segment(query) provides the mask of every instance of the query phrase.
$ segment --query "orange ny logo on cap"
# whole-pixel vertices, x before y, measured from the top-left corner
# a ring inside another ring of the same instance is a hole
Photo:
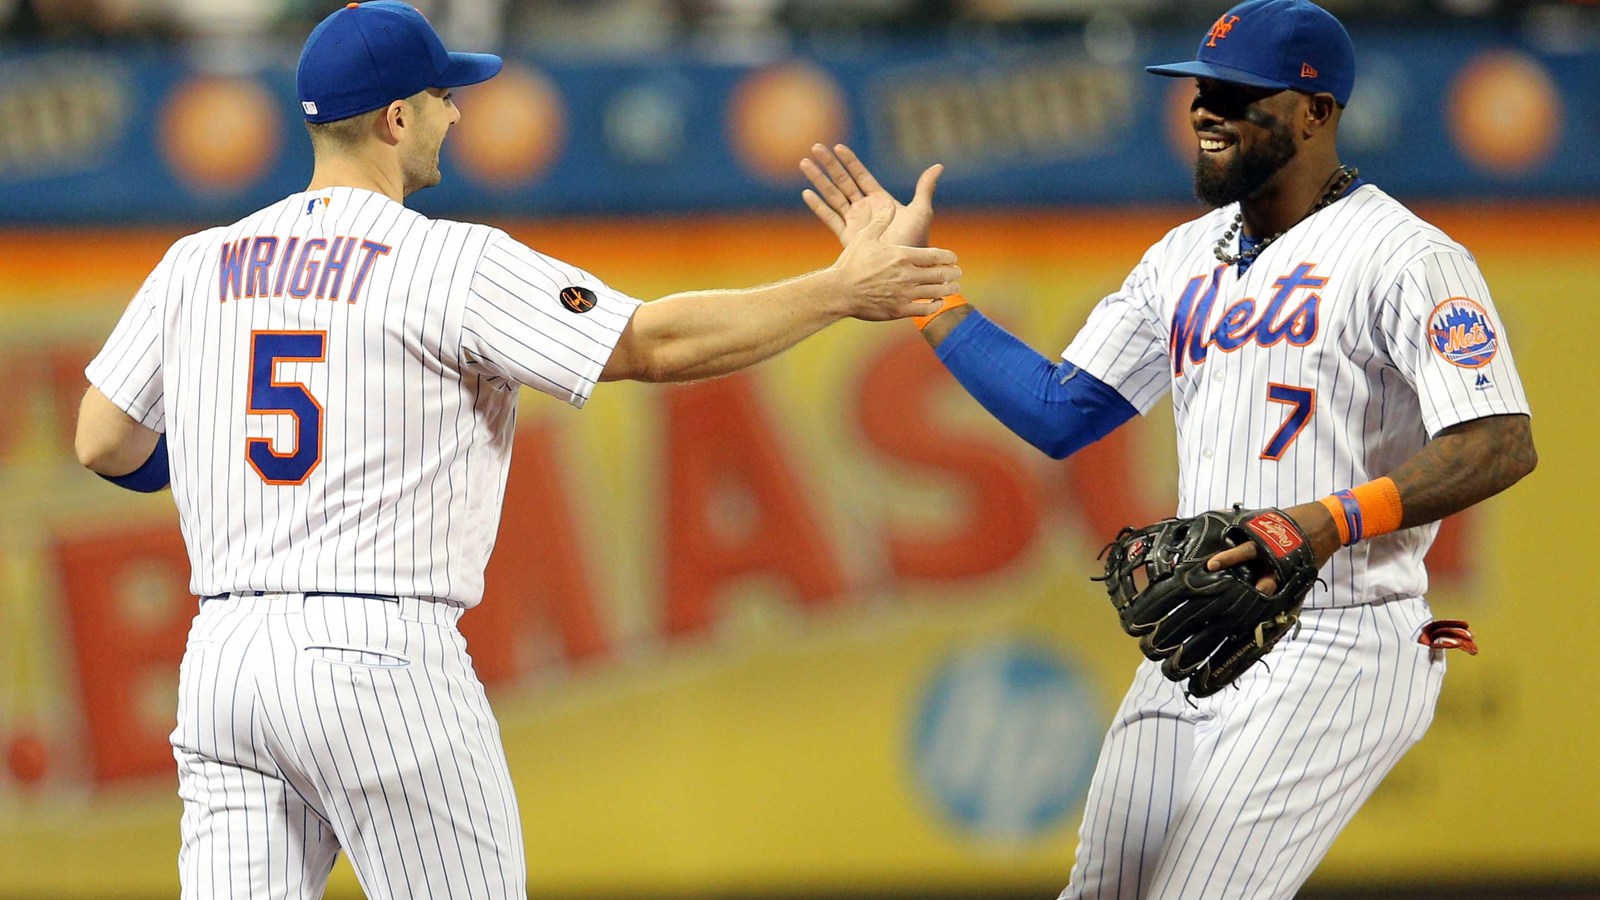
[[[1314,79],[1318,77],[1318,71],[1308,63],[1303,62],[1300,72],[1300,77],[1310,79]]]
[[[1224,14],[1213,25],[1208,33],[1209,40],[1206,46],[1211,47],[1217,47],[1216,41],[1220,39],[1227,39],[1234,26],[1240,19],[1238,15],[1231,16]]]

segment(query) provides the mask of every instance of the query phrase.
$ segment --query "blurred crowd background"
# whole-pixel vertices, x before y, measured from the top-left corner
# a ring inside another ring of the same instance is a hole
[[[1165,406],[1062,464],[1040,457],[971,404],[910,328],[846,322],[743,376],[672,388],[605,384],[582,413],[527,395],[486,597],[462,627],[499,715],[523,807],[534,896],[569,898],[1054,897],[1070,871],[1079,813],[1101,734],[1139,658],[1093,583],[1095,553],[1119,527],[1171,514],[1177,487],[1171,418]],[[504,52],[503,75],[455,94],[464,116],[444,148],[444,183],[412,198],[427,214],[490,222],[636,296],[760,283],[828,264],[837,247],[799,202],[798,159],[814,141],[847,141],[902,195],[926,164],[945,162],[933,240],[961,254],[965,294],[1045,353],[1054,354],[1155,239],[1193,214],[1188,82],[1144,75],[1141,65],[1188,58],[1227,0],[421,0],[453,48]],[[304,186],[311,162],[294,95],[294,66],[304,37],[335,0],[0,0],[0,796],[0,897],[173,897],[179,808],[169,747],[177,667],[194,602],[170,498],[117,492],[74,464],[70,439],[86,363],[172,239],[238,218]],[[1340,132],[1344,161],[1464,242],[1486,272],[1534,408],[1540,470],[1505,496],[1447,521],[1429,561],[1435,614],[1472,621],[1484,653],[1454,660],[1430,736],[1401,763],[1335,846],[1305,897],[1594,897],[1600,887],[1600,679],[1573,625],[1593,616],[1593,432],[1600,401],[1579,368],[1600,280],[1600,9],[1596,0],[1325,0],[1353,32],[1360,71]],[[342,864],[331,896],[359,896]]]
[[[1191,25],[1208,23],[1217,15],[1210,5],[1189,0],[422,0],[418,4],[449,42],[572,54],[632,52],[695,46],[714,53],[760,44],[851,35],[955,30],[969,37],[987,32],[1039,32],[1097,23]],[[307,0],[0,0],[0,31],[13,38],[80,41],[177,43],[238,37],[267,38],[295,46],[325,13],[326,3]],[[1346,20],[1444,26],[1459,20],[1568,29],[1585,14],[1592,24],[1596,0],[1328,0],[1323,6]]]

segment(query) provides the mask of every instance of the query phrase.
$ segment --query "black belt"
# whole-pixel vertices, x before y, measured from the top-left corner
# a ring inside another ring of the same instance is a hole
[[[334,597],[367,599],[385,601],[398,602],[400,597],[392,595],[387,595],[349,592],[331,592],[313,591],[309,592],[295,591],[231,591],[218,594],[201,596],[200,600],[216,600],[234,596],[249,597],[257,597],[275,594],[299,594],[306,598],[317,597]]]

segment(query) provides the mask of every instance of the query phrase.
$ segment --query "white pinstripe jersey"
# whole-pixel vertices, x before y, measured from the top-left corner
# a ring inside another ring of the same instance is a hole
[[[1232,505],[1289,507],[1388,474],[1441,429],[1478,417],[1529,411],[1497,311],[1471,254],[1373,185],[1363,184],[1336,203],[1308,217],[1263,250],[1243,274],[1215,259],[1212,248],[1235,218],[1236,204],[1176,227],[1146,252],[1119,291],[1102,300],[1062,356],[1114,388],[1144,415],[1170,389],[1178,431],[1180,516]],[[1346,606],[1426,592],[1423,558],[1438,529],[1434,523],[1367,540],[1337,553],[1321,572],[1331,588],[1307,596],[1309,607]]]
[[[470,606],[481,600],[483,575],[498,525],[521,384],[582,407],[637,303],[581,270],[535,252],[488,226],[429,219],[382,195],[350,187],[295,194],[232,225],[188,236],[175,243],[138,292],[86,375],[110,400],[146,427],[167,433],[174,495],[193,569],[191,590],[200,596],[235,591],[338,591],[442,598]]]

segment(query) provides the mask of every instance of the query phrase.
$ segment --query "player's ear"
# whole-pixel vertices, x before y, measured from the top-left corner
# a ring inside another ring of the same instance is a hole
[[[1310,139],[1319,131],[1331,124],[1337,113],[1337,102],[1331,93],[1319,93],[1307,96],[1304,102],[1302,131],[1304,139]]]
[[[380,135],[387,144],[397,144],[406,128],[413,124],[414,113],[405,100],[395,100],[382,109],[378,124]]]

